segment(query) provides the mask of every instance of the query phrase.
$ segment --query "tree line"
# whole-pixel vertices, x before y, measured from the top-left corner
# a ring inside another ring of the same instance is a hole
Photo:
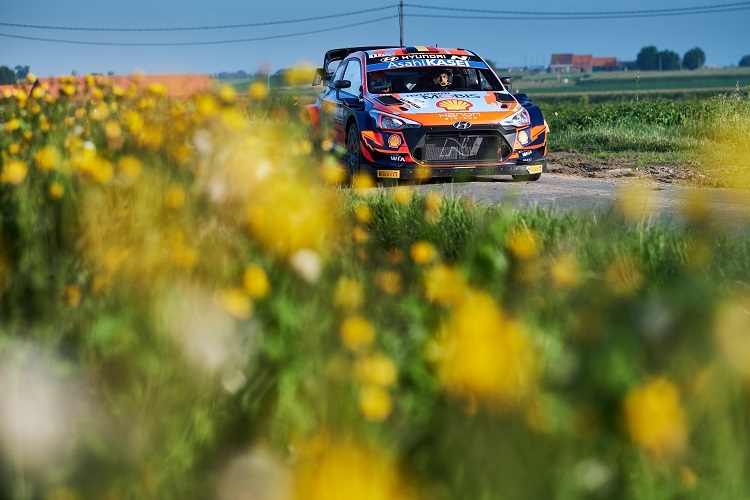
[[[706,57],[704,52],[700,47],[695,47],[687,51],[681,58],[676,52],[669,50],[659,50],[654,46],[646,46],[641,49],[635,62],[636,69],[643,70],[653,70],[664,71],[684,69],[690,70],[699,69],[705,65]],[[741,67],[750,67],[750,55],[744,55],[737,65]]]

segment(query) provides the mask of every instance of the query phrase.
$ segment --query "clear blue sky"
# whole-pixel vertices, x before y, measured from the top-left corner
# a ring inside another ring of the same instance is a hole
[[[404,44],[468,48],[503,66],[548,65],[551,53],[572,53],[614,56],[624,61],[634,60],[641,47],[650,45],[682,54],[696,46],[704,50],[709,66],[735,66],[743,55],[750,54],[750,9],[731,12],[634,18],[533,20],[519,14],[486,14],[405,7]],[[273,71],[302,62],[321,65],[323,52],[333,47],[400,43],[397,18],[315,34],[269,40],[199,46],[151,47],[82,45],[22,39],[0,36],[0,65],[27,65],[39,76],[54,76],[80,72],[129,74],[138,69],[148,74],[181,73],[214,73],[241,70],[254,72],[266,62]],[[312,2],[300,0],[216,0],[201,2],[186,0],[37,0],[31,1],[1,0],[0,23],[93,28],[167,28],[220,26],[292,20],[396,5],[399,0],[379,0],[370,3],[339,0]],[[0,34],[26,37],[101,42],[152,43],[216,41],[257,38],[333,28],[398,14],[395,7],[384,10],[309,22],[214,30],[153,32],[106,32],[55,30],[0,25]],[[725,4],[733,0],[635,0],[625,3],[593,2],[588,0],[516,2],[425,0],[404,0],[408,4],[502,11],[555,12],[559,13],[677,9]],[[479,16],[485,19],[466,19],[459,16]]]

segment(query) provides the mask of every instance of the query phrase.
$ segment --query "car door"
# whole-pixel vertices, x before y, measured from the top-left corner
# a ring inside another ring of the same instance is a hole
[[[349,87],[345,88],[341,88],[338,92],[334,89],[332,96],[332,101],[334,105],[332,120],[332,128],[334,132],[334,142],[343,146],[346,144],[346,131],[345,127],[349,117],[353,112],[351,108],[347,103],[357,102],[361,96],[363,80],[362,79],[362,66],[360,61],[356,56],[343,62],[344,70],[340,74],[337,70],[337,75],[342,75],[338,81],[346,81],[350,82]],[[336,86],[336,77],[334,77],[333,86]]]
[[[334,82],[338,80],[343,80],[343,73],[346,65],[342,62],[336,70],[332,78],[328,82],[326,87],[319,93],[318,97],[320,101],[320,108],[322,112],[321,117],[322,137],[326,137],[331,140],[334,144],[342,144],[336,139],[337,132],[335,127],[336,113],[338,106],[338,101],[336,98],[336,91],[334,87]]]

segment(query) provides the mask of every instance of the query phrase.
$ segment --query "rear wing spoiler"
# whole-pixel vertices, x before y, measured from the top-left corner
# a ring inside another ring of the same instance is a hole
[[[330,81],[333,76],[333,72],[328,72],[326,71],[330,63],[338,60],[342,60],[352,53],[360,51],[394,49],[394,45],[387,45],[383,46],[360,46],[332,49],[327,51],[324,57],[324,62],[323,67],[317,69],[312,85],[315,86]]]

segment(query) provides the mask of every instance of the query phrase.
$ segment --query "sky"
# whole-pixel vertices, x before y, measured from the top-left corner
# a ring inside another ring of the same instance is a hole
[[[0,66],[28,65],[37,76],[97,73],[131,74],[139,71],[149,75],[200,73],[215,74],[224,71],[274,71],[303,63],[321,66],[324,53],[331,48],[367,45],[400,45],[397,0],[378,0],[374,2],[285,0],[211,0],[130,0],[117,2],[104,0],[35,0],[31,2],[0,0]],[[725,0],[635,0],[625,3],[595,2],[587,0],[516,2],[427,0],[404,0],[404,45],[434,45],[469,49],[502,67],[547,66],[553,53],[591,54],[596,57],[616,57],[622,61],[633,61],[645,45],[673,51],[681,55],[697,46],[705,52],[707,66],[732,66],[750,52],[750,3]],[[730,4],[746,10],[651,17],[614,17],[594,19],[564,19],[570,13],[630,12],[693,8]],[[204,43],[219,42],[206,45],[148,46],[96,45],[92,43],[122,44]],[[94,31],[90,28],[105,29],[158,29],[162,31]],[[537,13],[556,13],[556,19],[540,19]],[[174,28],[217,27],[222,29],[178,30]],[[488,12],[457,11],[450,8],[494,11]],[[228,27],[228,26],[267,23],[263,26]],[[341,17],[334,15],[371,10]],[[303,22],[286,21],[319,18]],[[49,29],[45,27],[89,29]],[[61,41],[87,42],[82,44]]]

